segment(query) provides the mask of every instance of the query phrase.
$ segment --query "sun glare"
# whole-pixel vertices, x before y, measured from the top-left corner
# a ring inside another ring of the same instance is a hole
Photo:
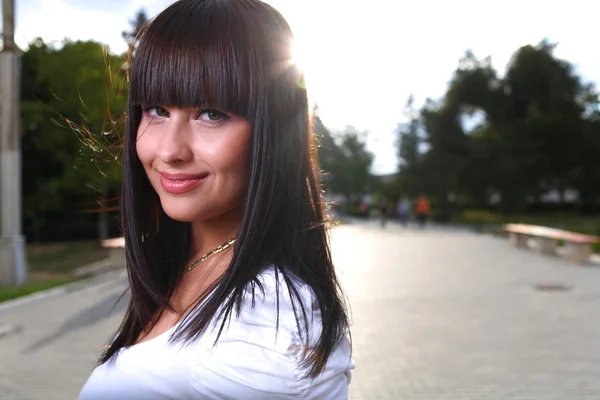
[[[310,83],[311,71],[310,59],[309,54],[310,54],[307,50],[308,47],[304,45],[302,41],[300,41],[296,38],[293,44],[292,50],[292,54],[291,65],[295,65],[304,76],[303,82],[300,84],[307,89],[309,101],[311,108],[314,104],[315,100],[311,94],[313,93],[312,87]]]
[[[303,73],[307,73],[307,65],[308,57],[306,47],[302,45],[302,41],[295,39],[292,48],[292,56],[291,63],[296,65]]]

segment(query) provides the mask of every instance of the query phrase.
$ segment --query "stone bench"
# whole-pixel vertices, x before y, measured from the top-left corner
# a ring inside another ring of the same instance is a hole
[[[590,257],[593,253],[592,244],[600,242],[600,238],[595,236],[581,234],[553,228],[523,224],[505,224],[503,230],[509,233],[511,242],[515,247],[522,248],[528,247],[528,239],[534,239],[536,243],[536,250],[543,254],[557,255],[558,240],[566,242],[566,251],[564,255],[570,261],[581,264],[589,262]]]

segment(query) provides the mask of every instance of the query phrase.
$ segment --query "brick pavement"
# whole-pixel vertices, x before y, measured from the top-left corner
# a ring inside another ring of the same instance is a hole
[[[354,319],[353,339],[357,366],[351,388],[351,399],[462,400],[474,399],[563,400],[600,399],[600,276],[600,268],[575,266],[561,260],[511,248],[506,240],[463,232],[404,230],[393,226],[385,232],[372,226],[356,235],[356,228],[339,229],[333,240],[336,258],[351,302]],[[545,292],[533,289],[535,284],[564,285],[571,287],[569,292]]]
[[[0,306],[0,321],[21,328],[21,333],[6,336],[0,340],[0,400],[72,399],[76,397],[92,369],[94,360],[102,346],[118,326],[123,303],[119,303],[114,312],[109,316],[116,301],[125,288],[126,278],[113,273],[90,287],[72,286],[68,293],[56,295],[5,310]]]
[[[449,230],[404,230],[394,225],[383,231],[372,225],[341,225],[332,235],[334,256],[351,303],[353,318],[354,355],[357,365],[351,386],[351,399],[395,399],[460,400],[513,399],[517,400],[600,399],[600,284],[600,268],[574,266],[560,260],[510,248],[505,240]],[[99,347],[111,334],[119,322],[120,306],[109,318],[105,318],[126,283],[121,277],[117,282],[106,282],[5,310],[0,307],[0,321],[22,326],[22,333],[0,338],[0,399],[63,399],[74,398],[87,377]],[[571,288],[568,292],[545,292],[533,289],[535,284],[562,284]]]

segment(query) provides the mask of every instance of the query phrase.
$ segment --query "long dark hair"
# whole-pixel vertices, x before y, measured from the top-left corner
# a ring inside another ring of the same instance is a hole
[[[251,123],[250,175],[242,219],[230,264],[222,278],[212,287],[201,308],[175,333],[174,338],[189,341],[201,334],[215,317],[223,317],[223,324],[241,309],[244,292],[249,286],[260,287],[257,277],[266,266],[274,266],[276,274],[285,281],[295,306],[297,325],[308,327],[307,309],[294,283],[297,277],[311,287],[320,307],[322,326],[320,336],[302,364],[309,376],[316,377],[323,369],[328,358],[348,329],[348,319],[341,289],[332,264],[328,242],[326,220],[322,205],[319,167],[312,133],[308,101],[302,74],[290,61],[293,36],[290,28],[282,16],[270,6],[257,0],[180,0],[166,9],[142,31],[131,69],[122,195],[122,221],[126,244],[126,259],[132,296],[124,319],[117,335],[100,359],[100,363],[108,362],[121,348],[134,344],[143,330],[164,310],[170,308],[169,300],[182,276],[183,266],[188,258],[191,238],[190,225],[172,220],[165,214],[136,154],[136,133],[141,120],[141,104],[152,104],[191,107],[208,106],[235,113],[247,119]]]

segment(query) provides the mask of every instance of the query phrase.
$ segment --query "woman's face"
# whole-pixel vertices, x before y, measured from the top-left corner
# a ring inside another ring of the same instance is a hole
[[[218,218],[231,212],[237,212],[242,208],[249,175],[248,166],[250,135],[250,123],[240,116],[211,109],[195,108],[180,108],[168,106],[142,106],[142,118],[138,129],[136,149],[139,158],[154,189],[158,194],[163,209],[168,216],[175,220],[185,222],[195,222]]]

